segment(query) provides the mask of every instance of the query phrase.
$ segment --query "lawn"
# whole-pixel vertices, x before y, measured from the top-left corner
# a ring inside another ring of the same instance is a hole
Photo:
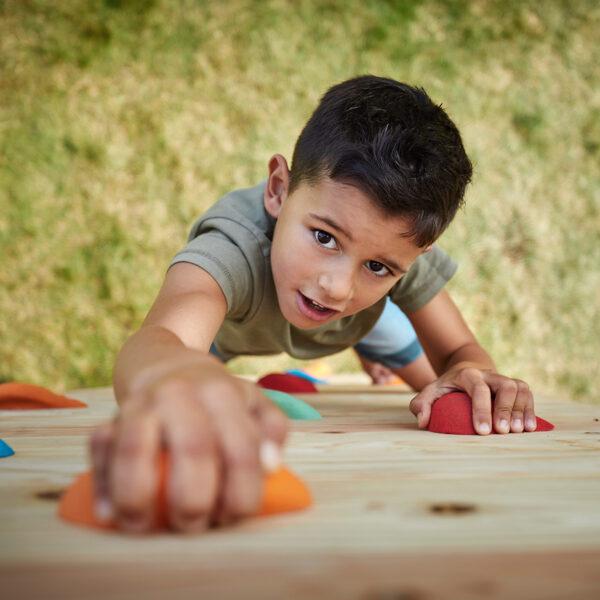
[[[361,1],[92,1],[0,0],[0,379],[34,382],[58,390],[110,384],[114,356],[128,335],[139,326],[155,296],[172,256],[184,245],[190,225],[197,215],[230,189],[251,186],[265,177],[268,158],[277,151],[290,158],[296,137],[324,91],[334,83],[358,74],[374,73],[422,86],[457,122],[476,170],[464,208],[439,242],[461,265],[449,289],[471,326],[504,373],[529,381],[535,390],[598,403],[595,375],[600,349],[600,5],[595,1]],[[301,364],[279,356],[270,360],[241,358],[231,365],[238,372],[253,372]],[[335,369],[358,369],[351,352],[330,359]]]

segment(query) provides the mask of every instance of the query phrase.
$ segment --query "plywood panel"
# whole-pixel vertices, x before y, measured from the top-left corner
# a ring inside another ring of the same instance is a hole
[[[57,497],[76,473],[87,467],[87,438],[94,425],[108,418],[117,410],[109,388],[73,391],[70,396],[89,402],[89,409],[0,413],[0,436],[14,447],[17,455],[0,461],[0,581],[20,597],[71,598],[92,597],[112,599],[141,595],[145,598],[182,597],[193,595],[270,598],[349,597],[355,598],[504,597],[584,598],[600,592],[600,408],[543,397],[537,401],[537,413],[556,424],[556,431],[522,435],[448,436],[419,431],[407,407],[412,394],[361,388],[303,396],[325,416],[320,422],[293,422],[284,460],[310,484],[316,506],[307,512],[253,520],[195,537],[168,535],[139,538],[81,530],[55,518]]]

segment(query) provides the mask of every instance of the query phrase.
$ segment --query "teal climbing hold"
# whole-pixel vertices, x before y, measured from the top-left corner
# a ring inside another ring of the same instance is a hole
[[[262,392],[271,400],[292,420],[316,420],[322,418],[319,412],[305,402],[289,394],[275,390],[263,389]]]
[[[14,451],[7,443],[0,439],[0,458],[8,457],[9,456],[14,455]]]

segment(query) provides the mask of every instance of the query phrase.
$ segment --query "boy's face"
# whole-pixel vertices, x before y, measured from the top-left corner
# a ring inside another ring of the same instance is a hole
[[[417,247],[412,241],[399,235],[408,228],[404,218],[386,216],[363,192],[354,187],[323,178],[315,185],[302,184],[288,197],[286,185],[272,185],[271,177],[265,195],[265,209],[277,219],[271,252],[271,262],[280,310],[288,322],[300,329],[310,329],[358,312],[372,305],[385,295],[426,249]]]

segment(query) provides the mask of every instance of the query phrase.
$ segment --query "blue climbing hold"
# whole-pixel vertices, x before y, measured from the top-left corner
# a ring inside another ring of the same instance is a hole
[[[296,376],[309,381],[316,384],[324,384],[328,383],[325,380],[317,378],[309,374],[302,370],[298,369],[292,369],[285,372],[288,374],[294,375]]]
[[[0,439],[0,458],[2,458],[14,455],[14,451],[7,443]]]

